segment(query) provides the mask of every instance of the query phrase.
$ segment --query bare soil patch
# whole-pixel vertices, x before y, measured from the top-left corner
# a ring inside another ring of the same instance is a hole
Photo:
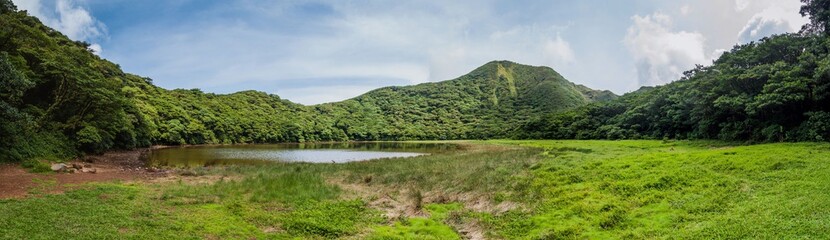
[[[520,208],[520,204],[507,201],[498,204],[494,204],[488,198],[479,194],[469,193],[448,193],[436,191],[422,192],[422,203],[417,203],[410,196],[412,190],[407,188],[401,189],[396,189],[380,186],[369,186],[362,184],[357,184],[347,183],[341,179],[333,178],[328,180],[329,183],[337,185],[344,190],[343,198],[348,199],[358,198],[367,199],[370,207],[383,211],[386,218],[391,221],[403,217],[428,217],[427,213],[421,209],[417,209],[416,205],[431,203],[441,203],[458,202],[463,204],[466,209],[479,212],[502,213],[515,209]],[[469,222],[451,222],[447,223],[453,228],[465,239],[485,239],[484,231],[479,223],[475,221]]]
[[[89,156],[71,161],[67,165],[77,164],[84,165],[96,169],[95,173],[85,173],[79,171],[75,173],[31,173],[16,164],[6,164],[0,165],[0,199],[13,198],[23,198],[34,194],[59,193],[76,187],[80,184],[91,182],[124,181],[140,181],[164,177],[172,173],[167,170],[148,168],[141,155],[149,149],[138,149],[127,151],[115,151],[95,156]]]

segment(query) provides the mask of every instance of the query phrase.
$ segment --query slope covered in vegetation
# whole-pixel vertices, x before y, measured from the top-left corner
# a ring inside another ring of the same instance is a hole
[[[830,39],[824,34],[801,33],[772,36],[756,42],[738,46],[725,53],[710,66],[701,66],[686,72],[682,79],[663,86],[642,89],[605,103],[592,104],[565,112],[552,114],[530,122],[520,131],[528,138],[589,139],[623,139],[652,138],[746,140],[766,142],[777,141],[830,141]]]
[[[533,67],[505,61],[494,61],[476,69],[468,74],[453,80],[405,87],[388,87],[375,90],[353,99],[317,107],[324,116],[331,116],[340,121],[335,125],[341,129],[352,139],[370,140],[389,139],[461,139],[502,137],[509,136],[516,126],[526,121],[528,117],[565,110],[597,100],[604,100],[617,97],[608,91],[597,91],[573,84],[549,67]],[[349,112],[329,112],[333,108]],[[384,119],[375,123],[373,119]]]
[[[736,46],[721,56],[710,66],[699,66],[686,72],[680,80],[661,86],[644,88],[608,102],[588,105],[564,112],[551,114],[527,122],[518,133],[523,138],[585,139],[660,139],[664,138],[683,139],[717,139],[735,141],[770,142],[785,141],[830,141],[830,36],[830,0],[802,0],[801,14],[809,17],[811,21],[803,27],[802,32],[766,37],[758,41]]]
[[[608,100],[616,97],[612,92],[592,90],[569,82],[551,68],[526,66],[505,61],[491,62],[458,79],[412,86],[381,88],[347,101],[311,106],[296,104],[273,95],[255,91],[221,94],[204,93],[199,90],[167,90],[154,86],[151,79],[123,72],[119,66],[95,55],[87,43],[73,41],[15,7],[9,0],[1,0],[0,8],[0,82],[4,86],[0,91],[0,139],[0,161],[19,160],[41,157],[65,158],[81,154],[162,144],[253,143],[368,140],[455,139],[506,137],[531,117],[580,106],[596,100]]]

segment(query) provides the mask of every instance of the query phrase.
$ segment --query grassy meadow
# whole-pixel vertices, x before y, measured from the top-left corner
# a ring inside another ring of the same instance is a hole
[[[395,160],[379,160],[338,164],[279,163],[260,166],[230,166],[185,170],[183,176],[163,181],[86,184],[62,194],[43,194],[23,199],[0,200],[0,239],[74,238],[79,239],[253,239],[460,239],[466,237],[497,239],[640,239],[663,238],[677,239],[746,238],[786,239],[797,238],[830,239],[830,155],[830,143],[778,143],[746,146],[721,142],[681,141],[503,141],[465,142],[466,150],[450,153]]]

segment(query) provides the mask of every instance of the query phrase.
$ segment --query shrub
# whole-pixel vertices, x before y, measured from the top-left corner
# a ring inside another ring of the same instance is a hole
[[[45,172],[49,172],[51,171],[51,167],[48,161],[42,160],[30,159],[29,159],[22,161],[21,166],[28,169],[32,172],[40,173]]]

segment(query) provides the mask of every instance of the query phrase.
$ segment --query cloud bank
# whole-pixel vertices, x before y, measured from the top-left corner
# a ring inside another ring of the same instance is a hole
[[[739,41],[743,43],[747,43],[773,34],[778,34],[788,32],[797,32],[803,25],[807,23],[807,19],[803,18],[798,13],[801,5],[797,2],[789,1],[776,1],[772,2],[757,2],[754,4],[764,4],[763,10],[753,15],[738,35]],[[750,2],[743,3],[748,6]],[[746,0],[735,0],[739,2]]]
[[[797,31],[808,21],[798,13],[801,3],[796,0],[783,1],[779,0],[735,0],[731,10],[724,10],[724,1],[705,0],[697,5],[679,4],[677,14],[672,15],[659,11],[644,16],[638,14],[631,17],[631,23],[622,41],[633,60],[639,86],[650,86],[664,84],[679,79],[684,71],[691,69],[697,64],[708,65],[734,44],[752,42],[771,35]],[[684,22],[681,26],[677,26],[675,19]],[[730,37],[728,29],[736,29],[730,34],[735,37]]]
[[[635,61],[640,86],[650,86],[665,83],[679,78],[683,71],[692,68],[696,64],[702,63],[707,59],[704,53],[705,36],[697,32],[673,31],[671,17],[660,13],[644,16],[635,15],[632,19],[634,23],[629,29],[624,41],[625,45],[630,51]]]

